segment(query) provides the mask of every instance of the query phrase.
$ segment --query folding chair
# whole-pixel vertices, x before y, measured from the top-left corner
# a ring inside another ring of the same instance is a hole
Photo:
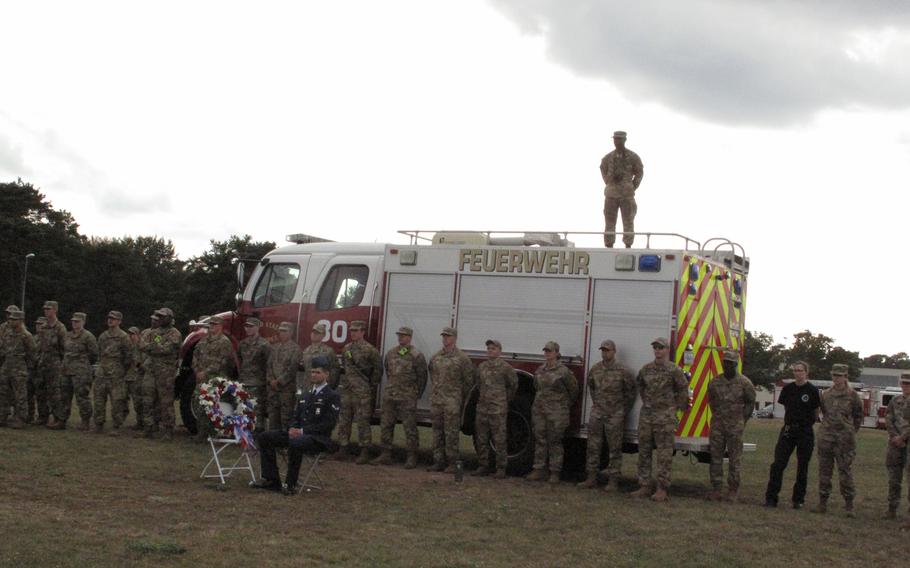
[[[304,454],[301,464],[301,469],[306,468],[306,472],[299,483],[300,491],[324,490],[324,481],[319,472],[318,468],[325,456],[325,451],[310,455]]]
[[[225,485],[225,478],[230,477],[234,471],[245,471],[249,473],[252,483],[256,481],[256,477],[250,457],[250,454],[256,452],[256,450],[241,449],[239,457],[229,466],[221,460],[226,456],[222,456],[222,452],[232,446],[240,447],[239,441],[235,439],[219,438],[208,437],[208,441],[212,452],[212,457],[203,469],[200,478],[216,478],[220,479],[221,484]],[[214,470],[211,474],[210,469]]]

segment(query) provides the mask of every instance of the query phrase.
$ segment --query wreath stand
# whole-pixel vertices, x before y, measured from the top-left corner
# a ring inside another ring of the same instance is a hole
[[[251,483],[256,482],[256,475],[249,455],[256,452],[252,450],[241,449],[241,453],[229,466],[227,461],[223,461],[224,457],[222,454],[227,448],[234,446],[240,447],[240,442],[235,439],[207,437],[212,453],[212,457],[203,469],[200,478],[218,478],[223,486],[226,482],[225,479],[233,474],[234,471],[245,471],[249,473]]]

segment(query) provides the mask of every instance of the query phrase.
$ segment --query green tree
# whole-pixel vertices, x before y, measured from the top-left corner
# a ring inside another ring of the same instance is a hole
[[[900,352],[893,355],[876,354],[868,356],[863,359],[864,366],[877,368],[900,369],[910,369],[910,356],[905,352]]]
[[[277,246],[273,241],[253,241],[250,235],[233,235],[226,241],[210,240],[210,248],[201,255],[189,259],[186,264],[186,297],[188,318],[195,318],[204,314],[213,314],[233,309],[236,303],[235,298],[237,287],[235,275],[236,267],[232,262],[233,258],[242,261],[257,261]]]
[[[830,377],[830,371],[833,364],[838,363],[848,364],[849,370],[849,379],[853,381],[857,380],[863,368],[863,361],[857,352],[847,350],[834,344],[834,339],[823,334],[814,334],[807,329],[794,335],[794,344],[785,352],[789,361],[800,360],[807,362],[810,366],[810,377],[827,381]]]
[[[786,363],[784,344],[776,343],[771,335],[764,333],[746,331],[743,346],[743,372],[756,386],[772,387],[778,378],[781,368]]]

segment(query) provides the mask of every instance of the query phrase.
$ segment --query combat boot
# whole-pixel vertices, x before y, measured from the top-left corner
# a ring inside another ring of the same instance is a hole
[[[482,477],[485,476],[489,476],[491,473],[490,469],[486,466],[482,465],[469,474],[472,476]]]
[[[850,500],[846,500],[845,505],[845,510],[847,518],[855,518],[856,514],[855,516],[853,501],[851,498]]]
[[[596,475],[589,473],[584,481],[580,482],[575,485],[578,487],[588,489],[597,487],[597,482]]]
[[[99,424],[95,423],[93,432],[97,434],[102,434],[103,432],[103,424]]]
[[[45,425],[47,429],[56,429],[57,422],[56,418],[52,415],[51,415]]]
[[[897,511],[896,507],[889,507],[889,508],[883,517],[886,520],[891,520],[896,519],[897,515]]]
[[[505,479],[507,476],[505,469],[506,468],[500,468],[491,476],[495,479]]]
[[[404,465],[404,469],[415,469],[417,465],[417,453],[414,451],[409,451],[407,455],[406,461]]]
[[[608,482],[604,488],[604,491],[608,493],[613,493],[618,492],[619,489],[618,484],[618,480],[615,476],[611,476],[608,480]]]
[[[131,430],[136,431],[144,431],[145,427],[143,423],[135,423],[131,428]]]
[[[427,469],[428,472],[443,472],[446,468],[445,461],[434,461],[434,463],[429,467]]]
[[[560,482],[560,472],[556,471],[551,471],[547,480],[549,484],[559,484]]]
[[[714,489],[708,493],[705,498],[708,501],[713,501],[715,502],[724,500],[723,499],[720,489]]]
[[[56,419],[53,423],[49,423],[47,426],[48,429],[53,430],[62,430],[66,429],[66,423],[63,421],[56,421]]]
[[[824,514],[827,513],[827,497],[821,498],[817,506],[813,510],[814,513]]]
[[[10,428],[15,429],[24,429],[26,426],[24,422],[20,419],[18,417],[14,417],[8,424]]]
[[[344,462],[349,460],[351,454],[348,446],[344,445],[340,446],[333,456],[335,460]]]
[[[173,436],[173,431],[169,428],[165,428],[162,432],[160,439],[162,441],[171,441]]]
[[[730,487],[727,491],[725,498],[726,501],[734,503],[738,502],[738,488]]]
[[[34,421],[34,425],[39,426],[43,426],[47,424],[48,422],[48,417],[40,417],[40,416]]]
[[[78,427],[79,430],[84,432],[88,432],[91,428],[90,420],[84,418],[80,420],[82,421]]]
[[[652,493],[652,489],[649,483],[645,485],[641,485],[639,489],[631,493],[631,497],[641,498],[645,498],[650,497]]]
[[[665,502],[669,500],[669,497],[666,490],[662,487],[658,487],[654,494],[651,496],[651,500],[655,502]]]
[[[114,426],[109,433],[109,436],[114,437],[119,437],[120,433],[119,428],[120,427]]]
[[[369,462],[369,447],[363,447],[360,452],[359,456],[355,462],[358,465],[363,465]]]
[[[443,473],[450,474],[454,474],[456,471],[456,465],[452,463],[450,463],[443,471]]]
[[[529,481],[542,481],[547,479],[548,474],[545,470],[541,469],[534,469],[533,471],[525,476],[525,479]]]
[[[383,449],[380,455],[369,463],[372,465],[392,465],[392,459],[390,451],[386,449]]]

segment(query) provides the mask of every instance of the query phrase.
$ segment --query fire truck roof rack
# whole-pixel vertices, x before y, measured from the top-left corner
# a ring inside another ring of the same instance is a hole
[[[328,239],[323,238],[301,233],[292,234],[286,235],[286,241],[291,243],[298,244],[305,244],[323,242],[335,242]]]
[[[517,246],[574,246],[574,243],[568,240],[569,235],[591,235],[604,236],[604,231],[487,231],[465,230],[400,230],[399,233],[409,237],[412,245],[420,244],[421,241],[434,244],[463,244]],[[632,235],[646,237],[646,248],[651,248],[651,237],[669,237],[681,239],[685,242],[685,250],[704,250],[700,242],[687,236],[676,233],[652,232],[636,232]],[[720,245],[735,244],[727,239],[720,239],[726,241]],[[623,235],[623,232],[607,234]]]

